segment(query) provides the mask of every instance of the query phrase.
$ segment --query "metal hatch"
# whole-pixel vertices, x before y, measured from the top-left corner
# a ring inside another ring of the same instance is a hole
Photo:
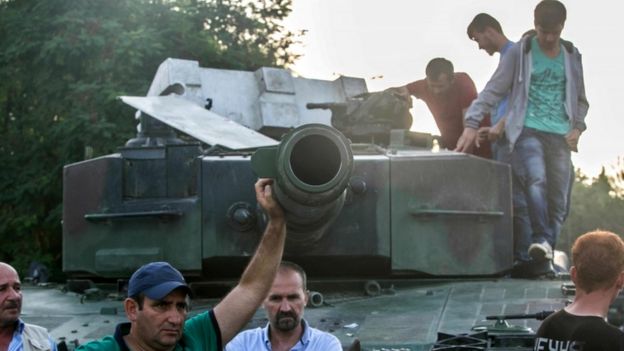
[[[124,96],[120,97],[123,102],[174,128],[210,145],[219,145],[233,150],[246,149],[277,145],[277,141],[239,124],[229,119],[209,111],[181,97],[174,95],[166,96],[152,96],[144,97]]]

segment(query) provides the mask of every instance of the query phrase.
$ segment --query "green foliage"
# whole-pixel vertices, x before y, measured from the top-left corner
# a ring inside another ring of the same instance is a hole
[[[262,66],[289,65],[296,57],[288,52],[295,39],[294,34],[283,30],[279,22],[290,12],[291,0],[240,1],[218,0],[11,0],[0,2],[0,137],[0,241],[0,260],[14,262],[21,271],[34,258],[60,268],[61,236],[62,166],[66,164],[82,160],[87,150],[99,155],[111,153],[126,140],[134,135],[135,123],[132,110],[115,99],[120,95],[144,95],[159,64],[168,57],[198,60],[202,66],[252,70]]]
[[[624,197],[616,195],[622,193],[621,183],[623,168],[619,168],[619,172],[612,176],[608,176],[603,168],[601,174],[595,179],[589,179],[578,170],[572,193],[572,201],[570,213],[562,230],[558,244],[559,249],[569,252],[574,240],[579,236],[591,230],[600,229],[611,231],[620,235],[624,235],[624,221],[621,216],[624,211]]]
[[[611,195],[612,195],[620,199],[624,199],[624,157],[619,157],[616,163],[612,167],[612,175],[608,176],[608,181],[612,191]],[[603,167],[603,173],[606,173],[604,169]]]

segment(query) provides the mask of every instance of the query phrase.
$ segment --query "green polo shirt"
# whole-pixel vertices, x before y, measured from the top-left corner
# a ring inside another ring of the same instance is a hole
[[[212,309],[187,320],[185,323],[182,337],[175,347],[174,351],[218,351],[222,350],[221,333]],[[130,332],[130,323],[122,323],[116,326],[115,334],[79,346],[76,350],[87,351],[130,351],[123,338],[126,335]]]

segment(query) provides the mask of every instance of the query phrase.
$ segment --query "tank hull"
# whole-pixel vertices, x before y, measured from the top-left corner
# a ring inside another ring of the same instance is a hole
[[[434,280],[378,280],[381,288],[377,296],[366,296],[360,281],[352,280],[328,285],[326,281],[311,280],[309,288],[323,294],[324,302],[319,308],[307,307],[305,317],[311,326],[331,333],[338,337],[346,350],[356,339],[360,340],[363,350],[428,350],[443,349],[438,339],[440,333],[454,335],[477,334],[477,330],[470,330],[474,326],[494,326],[496,321],[485,321],[487,316],[509,314],[531,314],[563,308],[567,296],[562,294],[562,280],[480,279],[466,279],[458,280],[438,279]],[[46,327],[57,342],[64,341],[71,349],[80,344],[114,333],[116,324],[127,321],[121,301],[116,299],[88,300],[81,295],[56,289],[24,286],[23,320]],[[489,348],[483,346],[482,350],[531,350],[534,332],[539,327],[540,321],[533,318],[506,321],[513,327],[507,330],[491,331],[488,336],[490,344]],[[191,316],[204,312],[219,301],[216,299],[200,299],[192,301]],[[267,322],[265,311],[260,308],[245,328],[264,327]],[[474,339],[457,340],[454,345],[475,346]]]

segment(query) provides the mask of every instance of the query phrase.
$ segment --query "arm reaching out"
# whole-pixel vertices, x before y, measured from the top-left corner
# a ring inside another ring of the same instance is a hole
[[[456,147],[454,151],[461,152],[469,152],[472,148],[473,144],[479,147],[479,142],[477,137],[478,133],[477,129],[469,128],[471,127],[466,127],[463,132],[459,139],[458,139]]]
[[[283,210],[273,197],[272,180],[268,179],[259,179],[255,185],[256,198],[258,202],[268,215],[269,221],[256,252],[242,275],[238,285],[213,309],[220,328],[223,346],[231,340],[250,319],[267,295],[275,277],[283,253],[286,234],[286,224]]]
[[[499,139],[504,135],[505,129],[506,117],[503,117],[493,126],[489,129],[488,138],[491,141],[495,141]]]

